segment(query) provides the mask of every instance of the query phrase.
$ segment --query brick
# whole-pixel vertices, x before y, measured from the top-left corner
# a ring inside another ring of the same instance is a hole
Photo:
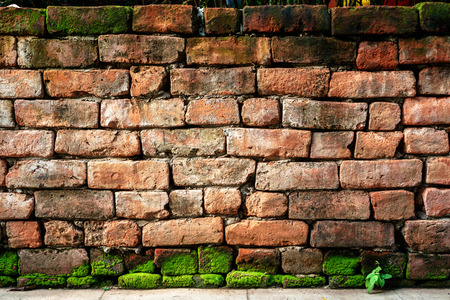
[[[125,272],[125,266],[123,256],[121,252],[117,250],[115,252],[114,250],[107,253],[100,249],[94,248],[90,248],[90,255],[91,274],[95,276],[117,276]]]
[[[0,159],[0,186],[5,186],[5,179],[8,172],[8,168],[7,161],[5,160]]]
[[[210,214],[236,215],[237,215],[242,202],[241,198],[241,194],[238,188],[204,188],[204,205],[205,213]]]
[[[116,213],[117,217],[133,219],[163,219],[169,217],[169,213],[164,207],[169,204],[169,198],[166,192],[140,192],[130,191],[126,192],[115,192]]]
[[[422,280],[433,279],[447,279],[450,275],[450,254],[427,254],[409,253],[408,263],[408,267],[406,275],[408,279]]]
[[[2,87],[0,90],[0,98],[38,98],[44,96],[44,91],[40,72],[33,70],[22,70],[4,69],[0,71],[0,80],[2,83]]]
[[[11,35],[37,35],[42,36],[45,32],[45,20],[46,10],[44,9],[25,8],[5,7],[0,7],[0,34]]]
[[[414,198],[414,193],[408,191],[400,190],[395,190],[391,191],[386,191],[370,192],[370,199],[374,213],[374,218],[377,220],[390,221],[411,219],[415,217],[414,206],[415,205]]]
[[[291,193],[289,197],[289,218],[292,219],[311,220],[324,219],[336,219],[359,220],[367,220],[370,216],[370,203],[368,193],[363,191],[341,191],[337,192],[325,191],[320,191],[316,192],[301,192]]]
[[[300,274],[318,274],[322,273],[322,268],[323,256],[322,252],[318,249],[309,248],[299,249],[292,249],[288,248],[281,252],[281,266],[284,273],[289,274],[295,275]]]
[[[199,274],[215,274],[220,273],[224,274],[229,272],[232,270],[232,266],[234,262],[233,252],[233,248],[228,246],[201,246],[198,248],[198,252]]]
[[[312,247],[352,248],[381,247],[388,248],[394,246],[394,224],[377,222],[373,221],[363,222],[333,221],[318,221],[313,226],[311,233],[311,240],[310,242]]]
[[[78,35],[82,36],[89,35],[97,35],[111,33],[115,34],[127,32],[131,13],[131,8],[122,6],[108,6],[86,7],[60,6],[49,6],[47,9],[47,30],[50,34],[65,35]]]
[[[290,63],[322,65],[327,65],[350,64],[354,63],[356,56],[356,42],[349,42],[327,37],[321,37],[307,36],[297,37],[289,36],[287,37],[272,37],[272,44],[273,61],[276,63]],[[298,51],[298,49],[302,49],[302,51]]]
[[[65,221],[51,220],[44,223],[45,229],[44,245],[49,246],[63,246],[79,246],[83,244],[83,231],[76,227],[72,223]]]
[[[166,64],[178,62],[182,60],[185,46],[185,42],[183,38],[168,36],[158,36],[136,35],[127,34],[125,35],[108,35],[100,36],[98,40],[100,61],[110,63],[125,63],[148,64]]]
[[[10,221],[6,223],[6,232],[8,239],[8,246],[13,249],[22,248],[38,248],[42,246],[41,233],[40,227],[38,222],[34,221]],[[21,274],[25,271],[21,270]]]
[[[33,197],[25,194],[13,193],[8,193],[0,193],[0,220],[29,219],[34,209],[34,201]]]
[[[179,127],[185,125],[184,116],[184,100],[177,98],[173,99],[153,100],[149,102],[141,100],[132,99],[132,100],[125,99],[121,100],[103,100],[101,106],[101,127],[120,128],[137,128],[160,127]]]
[[[342,188],[347,189],[361,189],[384,188],[411,187],[419,185],[422,179],[422,162],[417,159],[405,159],[403,160],[389,160],[367,161],[344,161],[340,168],[340,180]]]
[[[125,266],[129,273],[152,273],[155,269],[155,265],[153,261],[154,259],[154,250],[148,250],[137,254],[133,252],[123,252]]]
[[[401,119],[401,110],[398,104],[394,103],[386,102],[372,102],[369,107],[369,130],[394,130]]]
[[[441,63],[447,63],[450,59],[450,51],[449,47],[450,41],[450,36],[430,36],[420,39],[414,39],[410,38],[406,39],[399,39],[399,64],[418,64]]]
[[[422,97],[417,97],[415,98],[406,98],[403,105],[403,115],[402,124],[407,125],[431,125],[450,124],[450,97],[441,98],[429,97],[430,98]]]
[[[450,31],[450,24],[449,19],[445,16],[450,14],[450,5],[447,3],[420,3],[416,5],[419,14],[421,29],[428,32],[440,32],[444,33]]]
[[[48,94],[52,97],[66,97],[70,98],[90,95],[102,98],[126,95],[129,93],[129,74],[128,70],[119,70],[109,69],[107,70],[48,70],[44,71],[44,80]]]
[[[168,75],[164,67],[158,66],[134,66],[130,68],[131,84],[131,90],[130,92],[132,97],[147,97],[156,96],[163,91],[164,87],[166,84]]]
[[[404,128],[404,149],[405,153],[414,154],[445,154],[449,152],[449,138],[447,132],[444,130],[437,130],[433,128],[421,127],[423,128]]]
[[[280,106],[278,100],[274,99],[256,98],[246,99],[243,103],[241,115],[243,124],[247,126],[258,127],[273,125],[280,123]]]
[[[57,153],[78,156],[109,157],[126,157],[138,155],[140,154],[140,141],[136,132],[126,131],[96,130],[66,130],[58,130],[55,143],[55,152]]]
[[[398,52],[398,48],[396,43],[387,41],[378,42],[378,41],[364,41],[360,43],[358,49],[358,54],[356,60],[356,65],[359,70],[393,70],[397,68],[399,63]]]
[[[142,243],[144,247],[173,246],[193,245],[202,244],[219,244],[223,242],[223,220],[219,217],[207,217],[205,218],[179,219],[149,223],[143,227]]]
[[[406,221],[404,226],[403,233],[406,242],[413,251],[419,251],[427,253],[436,253],[449,252],[450,248],[450,242],[448,239],[450,232],[450,222],[447,220],[416,220],[412,221]]]
[[[333,35],[386,35],[390,34],[401,35],[413,33],[417,32],[419,26],[417,13],[415,7],[399,7],[379,6],[349,7],[338,7],[331,9],[331,30]]]
[[[50,157],[53,155],[54,135],[53,131],[23,130],[0,130],[0,152],[3,157]]]
[[[257,272],[263,272],[267,274],[277,274],[280,260],[280,252],[276,249],[253,249],[239,248],[238,255],[236,259],[236,263],[238,271]]]
[[[397,148],[399,144],[403,137],[403,133],[401,131],[383,132],[370,132],[356,132],[356,143],[354,153],[354,157],[360,159],[392,158],[394,157]]]
[[[171,190],[169,197],[169,206],[173,217],[197,217],[202,216],[203,212],[203,190]]]
[[[419,75],[418,88],[418,93],[424,95],[450,95],[450,67],[429,67],[431,68],[426,68],[420,71]],[[450,58],[447,60],[450,61]]]
[[[336,163],[332,162],[270,162],[268,163],[258,163],[256,174],[256,182],[255,187],[259,190],[275,191],[307,189],[337,189],[339,185],[337,167]],[[283,177],[279,175],[283,173]]]
[[[171,87],[171,95],[232,95],[253,94],[255,91],[255,75],[250,67],[244,67],[240,68],[214,69],[173,69],[170,71]]]
[[[450,185],[450,157],[438,157],[436,158],[428,158],[426,162],[426,177],[425,181],[429,184],[433,184]]]
[[[330,21],[327,10],[327,7],[323,5],[319,6],[313,5],[298,5],[280,6],[246,6],[243,10],[243,31],[246,32],[273,33],[286,33],[309,32],[329,32],[330,28]]]
[[[263,157],[308,157],[311,140],[311,132],[302,130],[280,129],[266,129],[244,128],[231,128],[226,130],[227,138],[227,152],[229,155],[240,156]]]
[[[239,124],[240,120],[238,102],[234,99],[200,99],[198,100],[191,100],[187,106],[186,117],[186,123],[193,125],[226,125]]]
[[[47,161],[39,160],[23,160],[18,162],[10,168],[6,178],[6,186],[10,188],[44,188],[79,187],[85,184],[86,180],[86,165],[84,162],[71,160],[51,160]]]
[[[177,186],[199,186],[216,185],[220,186],[229,185],[240,185],[246,182],[255,173],[255,161],[249,159],[227,158],[175,158],[172,163],[172,168],[174,184]]]
[[[227,245],[259,246],[268,246],[273,247],[295,245],[306,245],[309,230],[307,224],[301,221],[283,220],[262,221],[246,220],[241,220],[240,222],[230,225],[225,228],[225,234]]]
[[[93,38],[83,37],[71,37],[63,40],[55,39],[31,38],[19,38],[18,43],[18,56],[17,61],[19,66],[23,68],[45,68],[54,67],[52,68],[89,67],[95,65],[98,60],[97,51],[97,40]]]
[[[15,127],[14,117],[13,106],[13,102],[9,100],[0,100],[0,127]]]
[[[105,220],[114,217],[114,202],[113,193],[109,191],[75,190],[50,190],[46,191],[38,191],[34,192],[35,198],[35,214],[37,218],[58,219],[82,219]]]
[[[325,129],[334,130],[361,130],[365,127],[367,115],[367,103],[355,103],[323,101],[315,101],[307,99],[294,99],[292,98],[283,100],[283,126],[287,126],[297,128]]]
[[[89,188],[98,189],[122,189],[126,190],[141,189],[168,189],[169,185],[169,164],[165,161],[147,160],[149,161],[94,161],[88,162],[88,184]]]
[[[424,205],[425,211],[428,216],[435,217],[443,217],[450,214],[450,201],[447,200],[450,199],[450,189],[425,188],[425,189],[421,191],[419,195]]]
[[[375,72],[353,71],[347,71],[343,72],[336,72],[332,74],[330,84],[330,89],[328,93],[328,97],[345,98],[355,98],[359,99],[370,98],[393,97],[412,97],[416,95],[416,82],[414,74],[412,71],[381,71]]]
[[[141,230],[135,222],[128,220],[117,220],[115,221],[109,221],[105,222],[101,221],[84,221],[84,227],[85,235],[84,242],[85,246],[93,246],[97,247],[101,246],[112,247],[135,247],[139,245],[141,237]]]
[[[240,31],[241,10],[234,8],[211,7],[207,7],[204,9],[205,27],[205,31],[207,35],[230,34],[236,33]]]
[[[0,36],[0,67],[9,67],[16,66],[17,64],[17,42],[15,37],[11,36]]]
[[[20,260],[20,269],[21,275],[34,274],[36,273],[48,275],[73,275],[75,272],[81,274],[78,276],[84,276],[88,275],[81,271],[89,262],[89,258],[85,249],[69,249],[65,250],[43,249],[37,250],[20,250],[18,253]]]
[[[190,34],[194,33],[194,28],[193,20],[194,8],[189,5],[168,5],[158,5],[134,6],[133,13],[133,18],[132,29],[134,32],[157,33],[179,33]]]
[[[354,134],[353,132],[344,131],[336,132],[314,132],[312,136],[311,148],[310,153],[310,158],[317,159],[332,159],[351,158],[351,152],[348,146],[353,142]]]
[[[378,263],[382,269],[385,274],[390,274],[394,278],[402,278],[404,277],[407,261],[407,257],[405,253],[391,252],[381,251],[383,252],[374,251],[370,250],[366,250],[361,253],[361,267],[363,275],[367,275],[371,273],[373,269],[377,267]]]
[[[287,213],[288,207],[288,200],[286,196],[282,193],[273,193],[263,192],[257,191],[246,198],[245,202],[245,206],[247,211],[247,216],[255,216],[260,218],[269,217],[278,217],[283,216]]]
[[[98,126],[99,105],[93,101],[72,99],[68,100],[61,99],[63,100],[16,100],[14,103],[14,109],[16,121],[19,126],[34,127],[39,128],[43,127],[70,128],[97,128]]]
[[[180,129],[172,130],[154,129],[141,131],[142,150],[145,156],[165,156],[169,155],[182,156],[198,156],[221,155],[226,152],[225,145],[226,138],[222,129],[204,128],[192,128],[188,129]]]

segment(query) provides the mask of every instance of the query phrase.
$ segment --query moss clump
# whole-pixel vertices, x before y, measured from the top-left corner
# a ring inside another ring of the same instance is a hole
[[[97,286],[100,284],[100,280],[96,277],[92,276],[85,276],[83,277],[71,277],[67,278],[67,285],[68,287],[79,288],[89,288],[93,286]]]
[[[0,287],[16,286],[16,279],[14,277],[6,276],[0,276]]]
[[[1,35],[7,34],[16,35],[43,35],[44,31],[45,9],[9,8],[5,8],[2,12],[0,18],[0,29]]]
[[[270,284],[272,276],[261,272],[249,272],[233,271],[228,273],[226,277],[227,287],[232,288],[249,288],[268,287]]]
[[[71,276],[76,277],[83,277],[88,276],[90,272],[90,268],[89,264],[84,264],[78,267],[74,267],[72,270]]]
[[[157,274],[139,273],[129,274],[123,275],[119,277],[118,282],[120,288],[141,289],[153,289],[161,287],[161,275]]]
[[[363,275],[356,275],[348,276],[342,275],[338,275],[336,276],[330,276],[329,279],[329,286],[332,288],[338,288],[355,287],[359,287],[364,286],[365,282],[365,276]]]
[[[299,277],[291,275],[285,275],[283,281],[283,287],[286,288],[292,288],[309,287],[313,287],[322,286],[326,285],[326,278],[322,276],[299,276]]]
[[[164,275],[181,275],[196,274],[198,266],[197,258],[197,254],[195,250],[187,253],[175,253],[163,259],[161,266],[161,273]]]
[[[268,286],[273,287],[283,287],[283,283],[284,281],[285,275],[277,274],[275,275],[271,275],[269,278],[268,282]]]
[[[154,262],[152,261],[147,261],[147,262],[137,265],[132,269],[128,271],[130,272],[128,273],[154,273],[156,267]]]
[[[198,250],[199,258],[199,268],[198,272],[202,274],[218,273],[225,274],[231,271],[233,260],[233,256],[232,249],[228,247],[205,247],[201,246]]]
[[[194,275],[193,279],[196,285],[196,287],[201,288],[216,288],[221,287],[224,285],[225,281],[224,277],[222,275],[214,274],[201,274],[199,275]]]
[[[0,255],[0,275],[17,275],[18,273],[18,263],[19,259],[17,253],[14,251],[6,251],[1,254]]]
[[[100,276],[116,276],[121,275],[124,271],[124,262],[122,254],[119,252],[104,253],[103,251],[96,249],[91,249],[91,275]]]
[[[36,273],[34,274],[24,275],[19,277],[18,280],[19,286],[34,286],[39,287],[46,288],[65,287],[67,282],[67,277],[65,276],[58,276],[60,275],[50,276]]]
[[[191,275],[183,275],[179,276],[163,276],[162,283],[163,287],[168,288],[174,288],[191,287],[195,287],[195,282],[193,278],[195,276]]]
[[[327,253],[324,259],[323,268],[324,274],[331,275],[354,275],[358,273],[357,269],[358,269],[360,262],[359,256],[354,256],[350,254],[342,253]]]
[[[450,17],[449,19],[450,11],[450,4],[446,3],[432,3],[422,2],[415,6],[419,13],[420,21],[422,28],[427,31],[431,31],[444,32],[450,29]]]

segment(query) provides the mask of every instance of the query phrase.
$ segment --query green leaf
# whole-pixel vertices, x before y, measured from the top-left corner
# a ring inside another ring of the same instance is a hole
[[[369,294],[373,289],[374,287],[374,284],[369,282],[368,285],[366,282],[366,287]]]
[[[381,288],[383,288],[385,283],[385,280],[380,277],[379,280],[379,284]]]
[[[392,278],[392,275],[388,274],[381,274],[381,277],[384,279],[388,279]]]
[[[370,283],[374,285],[375,285],[378,280],[378,277],[380,276],[377,275],[375,276],[370,279]]]
[[[371,273],[366,276],[366,280],[371,278],[376,275],[373,273]]]

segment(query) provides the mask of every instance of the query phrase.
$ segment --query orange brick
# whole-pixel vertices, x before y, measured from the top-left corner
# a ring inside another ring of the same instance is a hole
[[[450,183],[450,157],[436,157],[434,158],[428,158],[426,162],[426,183],[430,184],[434,184],[449,185]]]
[[[414,206],[414,193],[408,191],[400,190],[393,191],[388,191],[370,192],[370,198],[374,213],[374,218],[377,220],[391,221],[396,220],[401,220],[410,219],[415,217]]]
[[[188,105],[186,113],[186,123],[193,125],[226,125],[239,124],[240,120],[239,115],[239,108],[236,99],[201,99],[199,100],[191,100]]]
[[[15,127],[13,102],[10,100],[0,100],[0,127]],[[15,102],[20,101],[19,99]]]
[[[8,246],[13,249],[22,248],[38,248],[42,246],[41,233],[40,227],[38,222],[34,221],[10,221],[6,223],[6,232],[8,239]]]
[[[423,204],[427,215],[433,217],[443,217],[450,214],[450,201],[448,201],[450,194],[450,189],[439,189],[429,187],[431,188],[426,188],[420,192],[419,197]]]
[[[243,125],[256,127],[273,125],[280,123],[280,106],[278,100],[274,99],[256,98],[252,98],[244,101],[242,107],[242,111],[241,113]]]
[[[8,167],[7,162],[6,160],[0,159],[0,186],[4,186],[5,185],[5,181],[6,175],[8,171]]]
[[[131,97],[149,97],[158,95],[163,89],[167,79],[167,73],[164,67],[154,66],[135,66],[130,69],[131,83]]]
[[[403,133],[400,131],[395,131],[393,132],[357,132],[356,137],[356,142],[354,156],[355,158],[364,159],[389,158],[393,158],[395,154],[397,148],[399,144],[403,137]]]
[[[85,234],[84,241],[84,245],[97,247],[101,246],[112,247],[136,247],[140,243],[141,237],[141,230],[135,222],[128,220],[116,220],[114,221],[109,221],[105,222],[101,221],[88,221],[84,222],[84,230]]]
[[[356,61],[357,68],[361,70],[393,70],[397,68],[399,63],[398,54],[398,50],[397,45],[393,42],[386,41],[380,42],[363,41],[359,43],[358,53]]]
[[[424,95],[450,95],[450,84],[449,80],[450,76],[450,67],[429,67],[431,68],[426,68],[420,71],[419,75],[418,88],[418,93]]]
[[[402,123],[405,125],[431,125],[450,124],[450,97],[439,98],[431,97],[427,98],[423,97],[418,97],[414,98],[409,98],[405,99],[403,106],[403,116]]]
[[[0,98],[39,98],[44,96],[44,90],[42,82],[41,74],[39,71],[31,70],[22,70],[4,69],[0,71],[0,80],[2,83],[2,87],[0,90]]]
[[[239,189],[233,188],[204,188],[204,203],[205,213],[210,214],[236,215],[237,215],[241,204],[241,194]]]
[[[169,5],[165,4],[163,5],[156,5],[134,6],[133,13],[133,18],[132,29],[134,32],[157,33],[178,33],[193,34],[193,18],[194,8],[189,5]]]
[[[13,193],[0,193],[0,220],[29,219],[34,209],[34,201],[33,197],[25,194]]]
[[[395,129],[401,118],[401,110],[398,104],[394,103],[386,102],[372,102],[369,107],[369,130],[395,130]]]
[[[288,207],[288,200],[286,196],[282,193],[275,193],[263,192],[257,191],[246,198],[245,202],[245,206],[247,211],[247,215],[252,216],[256,216],[260,218],[269,217],[278,217],[283,216],[287,213]]]
[[[416,154],[445,154],[449,152],[449,138],[448,133],[444,130],[436,130],[433,128],[422,127],[424,128],[408,128],[404,129],[404,149],[405,153]]]
[[[310,154],[310,158],[317,159],[333,159],[350,158],[352,154],[348,146],[353,142],[354,134],[353,132],[345,131],[338,131],[336,132],[314,132],[312,136],[312,140]]]
[[[136,219],[163,219],[169,217],[169,212],[164,208],[169,202],[169,198],[166,192],[149,191],[143,192],[127,191],[115,192],[116,210],[117,217]]]
[[[406,243],[410,246],[413,251],[418,251],[428,253],[435,253],[450,252],[450,245],[448,241],[448,237],[450,233],[450,220],[418,220],[406,221],[404,226],[403,233]]]
[[[51,157],[53,154],[54,138],[54,134],[52,131],[36,130],[0,130],[0,152],[2,157]]]
[[[75,226],[71,223],[66,221],[52,220],[44,223],[45,229],[44,245],[49,246],[64,247],[71,246],[78,246],[83,245],[83,231]]]
[[[449,47],[450,41],[450,37],[446,36],[430,36],[420,39],[415,38],[399,39],[399,60],[400,64],[418,64],[441,63],[447,63],[450,59],[450,51]]]

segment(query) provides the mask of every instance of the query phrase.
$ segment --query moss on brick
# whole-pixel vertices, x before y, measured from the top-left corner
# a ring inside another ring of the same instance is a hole
[[[16,279],[14,277],[8,276],[0,276],[0,287],[16,286]]]
[[[94,286],[98,286],[100,284],[100,280],[98,277],[90,276],[86,276],[82,277],[71,277],[67,278],[67,286],[73,288],[89,288]]]
[[[140,273],[134,273],[130,274],[126,274],[119,277],[118,282],[120,288],[143,289],[153,289],[161,287],[161,280],[162,276],[158,274]]]
[[[0,275],[17,275],[19,266],[18,267],[19,259],[19,258],[16,252],[7,250],[7,251],[2,252],[0,255]]]
[[[286,275],[277,274],[275,275],[271,275],[268,280],[268,286],[273,287],[283,287],[284,281],[284,279]]]
[[[195,282],[193,278],[195,276],[191,275],[183,275],[179,276],[163,276],[162,282],[162,286],[166,288],[174,288],[191,287],[195,287]]]
[[[90,268],[89,264],[84,264],[78,267],[74,267],[72,270],[72,273],[68,276],[79,277],[83,277],[88,276],[90,272]]]
[[[46,9],[15,8],[1,8],[3,9],[0,14],[0,34],[23,35],[44,35],[44,29],[45,15]]]
[[[179,253],[173,254],[165,258],[162,263],[161,268],[161,273],[164,275],[184,275],[193,274],[197,273],[198,264],[197,259],[197,254],[195,250],[188,253]]]
[[[50,276],[48,275],[35,273],[35,274],[24,275],[19,277],[18,280],[18,284],[21,286],[34,286],[44,288],[48,288],[65,287],[67,282],[67,277],[65,276],[58,276],[60,275]]]
[[[450,3],[432,3],[422,2],[415,6],[419,13],[420,21],[421,26],[423,30],[428,31],[441,32],[445,32],[450,29]]]
[[[147,262],[140,264],[136,265],[133,269],[129,270],[129,273],[154,273],[156,267],[154,262],[152,261],[147,261]]]
[[[251,272],[233,271],[228,273],[226,277],[227,287],[232,288],[249,288],[268,287],[270,284],[272,276],[261,272]]]
[[[336,276],[330,276],[329,279],[329,286],[332,288],[339,288],[356,287],[360,287],[364,286],[365,282],[365,276],[363,275],[354,275],[348,276],[342,275],[338,275]]]
[[[202,274],[198,275],[194,275],[193,279],[197,288],[216,288],[224,286],[225,282],[225,280],[223,276],[218,274]]]
[[[291,275],[285,275],[283,281],[283,287],[286,288],[290,288],[311,287],[315,287],[322,286],[326,285],[326,278],[323,276],[299,276],[299,277]]]
[[[228,247],[205,247],[201,246],[198,250],[199,258],[199,268],[198,272],[202,274],[219,273],[223,274],[228,273],[231,269],[233,261],[233,256],[232,249]]]
[[[355,256],[351,254],[336,252],[332,252],[325,255],[323,266],[323,270],[324,274],[331,275],[354,275],[358,273],[358,268],[360,264],[360,260],[359,256]]]
[[[91,274],[97,276],[117,276],[123,273],[124,268],[123,266],[124,262],[121,253],[103,253],[102,255],[95,258],[95,261],[93,261],[92,252],[91,255],[91,270],[92,268]]]

